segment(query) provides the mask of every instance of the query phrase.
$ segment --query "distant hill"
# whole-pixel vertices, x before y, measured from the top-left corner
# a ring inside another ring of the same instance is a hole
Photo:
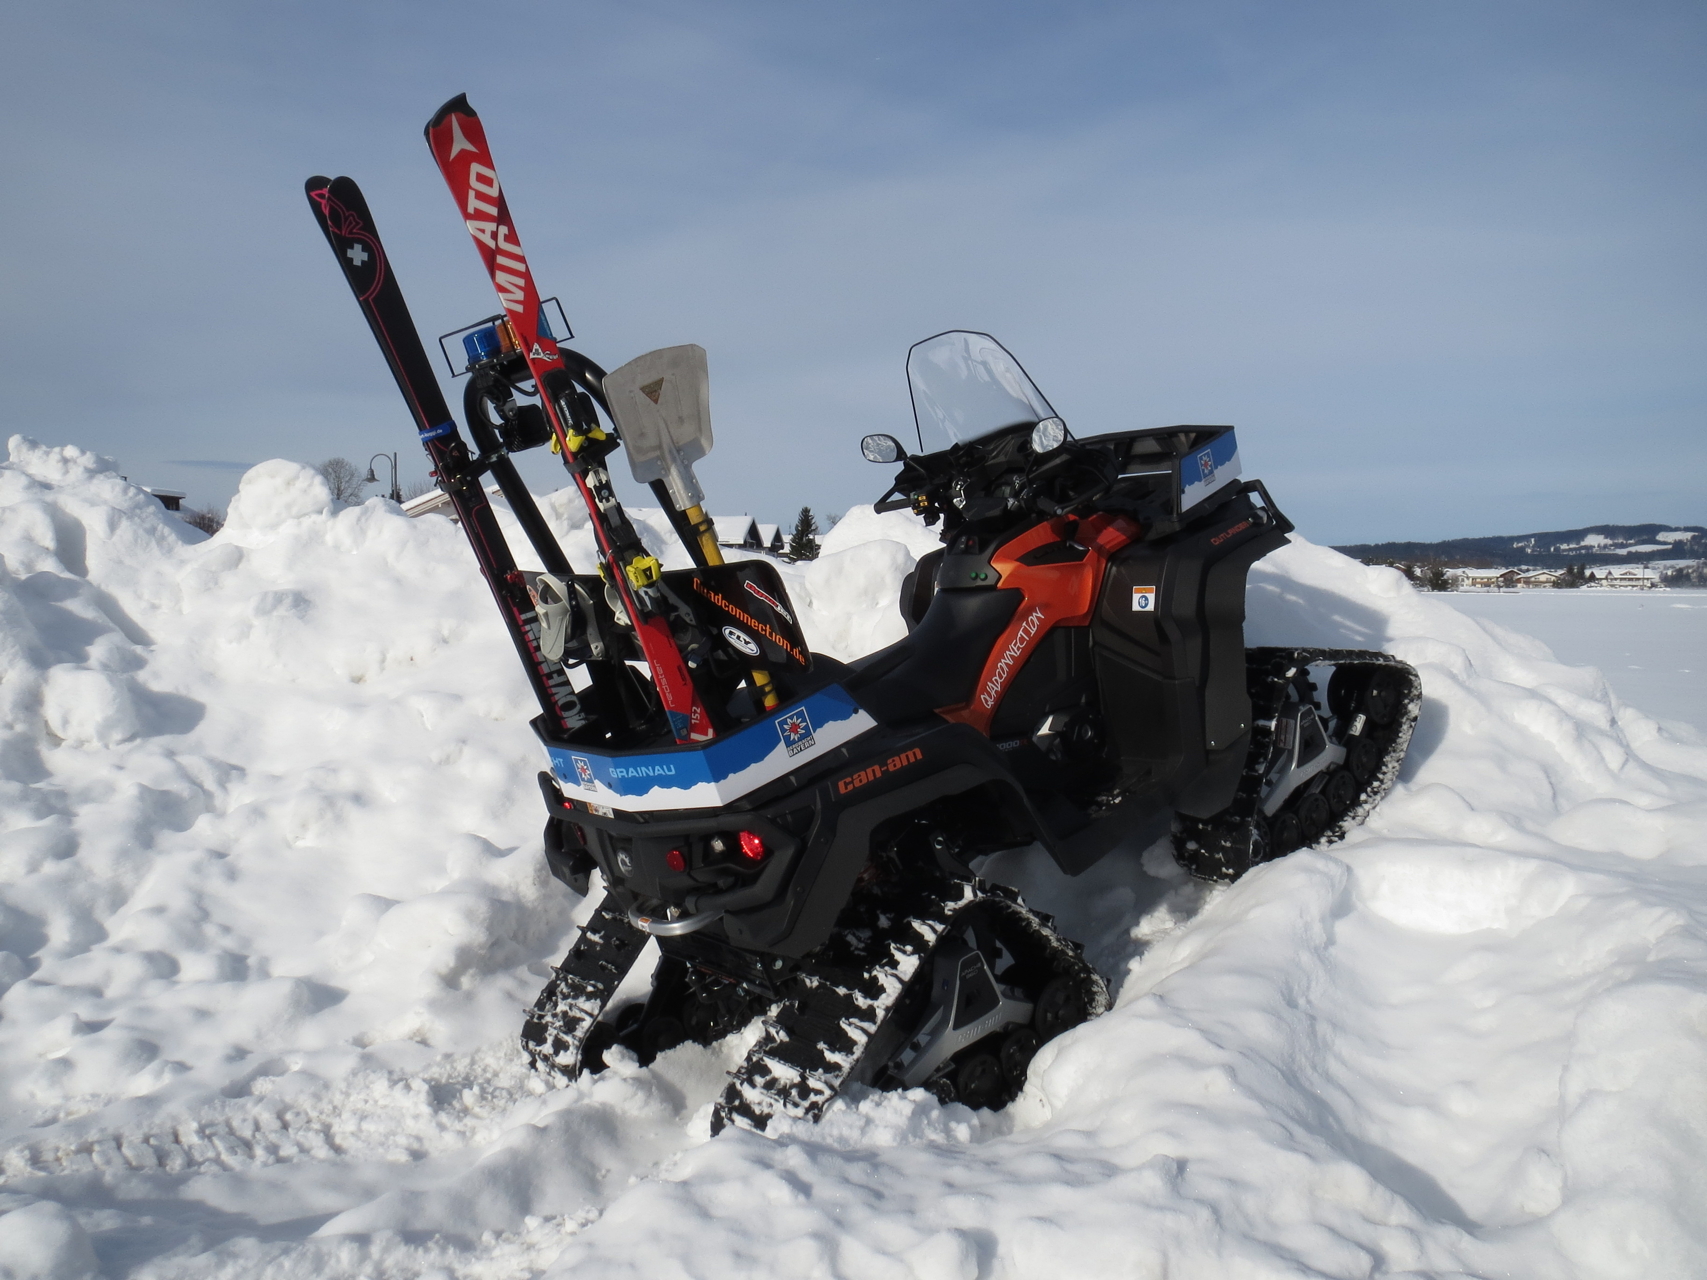
[[[1605,525],[1555,532],[1454,539],[1436,542],[1394,542],[1341,546],[1334,549],[1361,560],[1376,560],[1408,563],[1427,562],[1481,567],[1525,565],[1556,568],[1572,564],[1592,565],[1637,563],[1654,560],[1681,560],[1707,558],[1707,527],[1643,523],[1635,526]]]

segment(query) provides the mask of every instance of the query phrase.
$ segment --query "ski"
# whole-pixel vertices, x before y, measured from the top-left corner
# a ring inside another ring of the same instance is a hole
[[[554,339],[540,331],[540,296],[513,224],[480,120],[462,94],[436,111],[424,131],[433,156],[458,205],[504,309],[506,324],[530,371],[562,457],[588,509],[606,576],[632,625],[677,743],[702,742],[716,734],[665,614],[667,605],[660,582],[661,564],[647,552],[617,500],[604,459],[616,444],[599,426],[591,404],[578,392]]]
[[[408,406],[439,484],[449,497],[524,666],[549,728],[564,738],[590,719],[562,666],[544,657],[540,644],[540,624],[533,599],[505,541],[475,465],[446,404],[361,191],[353,179],[314,176],[305,185],[308,201]]]

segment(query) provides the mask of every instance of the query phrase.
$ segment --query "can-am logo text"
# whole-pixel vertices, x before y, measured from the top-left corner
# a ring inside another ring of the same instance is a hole
[[[873,764],[839,780],[836,785],[839,794],[846,794],[886,775],[914,764],[923,758],[923,751],[917,747],[891,757],[887,761]]]

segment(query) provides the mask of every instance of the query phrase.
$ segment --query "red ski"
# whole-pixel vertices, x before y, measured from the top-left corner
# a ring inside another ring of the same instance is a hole
[[[604,458],[612,446],[590,407],[576,389],[554,339],[540,329],[540,296],[515,230],[479,118],[462,94],[441,107],[424,130],[431,151],[459,207],[504,308],[506,323],[533,376],[559,449],[588,509],[608,581],[613,584],[632,623],[677,742],[705,741],[716,734],[664,614],[658,583],[661,566],[644,547],[616,499]]]

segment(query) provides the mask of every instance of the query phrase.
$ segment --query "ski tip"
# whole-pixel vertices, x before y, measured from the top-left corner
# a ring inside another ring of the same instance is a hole
[[[331,183],[332,179],[322,175],[310,176],[305,182],[304,189],[311,199],[316,192],[328,189]]]
[[[459,94],[439,107],[423,130],[427,135],[442,122],[447,115],[458,114],[477,118],[477,114],[469,103],[465,94]]]

